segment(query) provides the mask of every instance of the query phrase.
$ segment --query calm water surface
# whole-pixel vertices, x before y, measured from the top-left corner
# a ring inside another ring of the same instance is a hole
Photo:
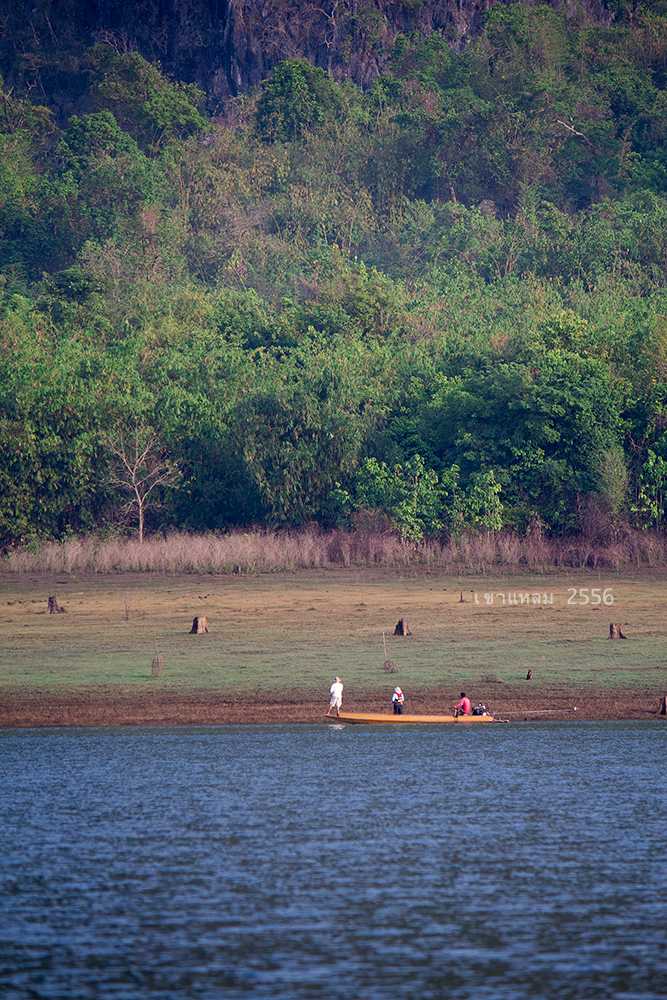
[[[246,728],[0,731],[0,996],[10,998],[418,997],[423,998],[647,998],[667,995],[664,950],[667,934],[667,809],[664,792],[667,725],[651,724],[540,724],[478,728],[251,727]]]

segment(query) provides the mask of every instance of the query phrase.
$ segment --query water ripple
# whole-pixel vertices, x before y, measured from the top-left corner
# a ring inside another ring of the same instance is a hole
[[[667,808],[660,793],[667,726],[615,724],[531,725],[477,731],[362,729],[309,727],[0,732],[2,859],[0,863],[0,991],[4,998],[201,998],[227,997],[426,998],[645,1000],[659,996],[666,921],[664,835]]]

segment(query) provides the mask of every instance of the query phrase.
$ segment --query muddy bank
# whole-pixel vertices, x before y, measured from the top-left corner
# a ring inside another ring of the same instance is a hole
[[[250,694],[215,691],[157,691],[146,688],[95,687],[64,691],[5,690],[0,696],[0,727],[166,725],[309,723],[321,721],[327,706],[326,696],[317,699],[311,690],[286,693],[264,693]],[[557,686],[528,689],[493,684],[484,694],[485,701],[498,716],[515,721],[534,720],[644,720],[657,718],[661,692],[654,688],[628,688],[604,689]],[[406,706],[411,713],[445,713],[451,708],[456,693],[449,689],[427,689],[411,693]],[[346,692],[345,709],[353,710],[391,711],[387,698],[374,693]]]

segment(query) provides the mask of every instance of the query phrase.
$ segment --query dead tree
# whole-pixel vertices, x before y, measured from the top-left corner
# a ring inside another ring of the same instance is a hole
[[[138,426],[128,433],[119,432],[113,437],[107,435],[106,444],[113,458],[111,473],[111,483],[129,496],[122,509],[125,514],[135,514],[137,518],[137,536],[140,543],[144,540],[145,515],[148,508],[159,506],[159,490],[177,484],[180,477],[180,471],[177,465],[167,457],[156,435],[148,427]]]
[[[206,616],[195,616],[193,619],[190,634],[196,634],[198,635],[208,633],[208,621]]]
[[[571,124],[559,119],[556,119],[556,123],[566,129],[571,134],[581,139],[592,149],[594,148],[593,142],[583,133],[578,130]]]
[[[337,19],[337,11],[341,0],[335,0],[330,5],[331,11],[316,7],[315,11],[323,15],[328,23],[323,35],[323,39],[327,52],[327,71],[331,76],[333,59],[335,54],[339,29]]]
[[[56,614],[65,613],[66,609],[59,604],[56,595],[50,595],[48,598],[48,614]]]
[[[408,623],[406,619],[401,618],[397,623],[393,632],[394,636],[400,636],[404,637],[411,636],[412,632],[410,631]]]
[[[609,640],[622,639],[626,639],[627,637],[623,632],[621,623],[609,623]]]

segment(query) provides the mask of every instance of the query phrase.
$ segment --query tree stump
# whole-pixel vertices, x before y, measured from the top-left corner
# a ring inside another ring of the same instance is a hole
[[[208,621],[206,616],[194,616],[190,633],[198,635],[208,633]]]
[[[626,635],[622,631],[622,623],[610,623],[609,628],[609,640],[620,639],[627,639]]]
[[[404,637],[412,635],[407,620],[401,617],[397,623],[393,632],[394,636],[402,636]]]
[[[152,659],[151,670],[151,677],[158,677],[161,675],[164,665],[164,657],[159,654]]]
[[[59,605],[56,595],[50,595],[48,598],[48,614],[56,614],[65,613],[65,609]]]
[[[396,663],[390,659],[386,659],[383,665],[383,669],[385,673],[393,673],[397,672],[398,668]]]
[[[659,715],[663,716],[667,716],[667,696],[663,695],[660,701],[659,710]]]
[[[528,681],[532,680],[533,673],[531,669],[529,669],[526,676],[526,680]]]

